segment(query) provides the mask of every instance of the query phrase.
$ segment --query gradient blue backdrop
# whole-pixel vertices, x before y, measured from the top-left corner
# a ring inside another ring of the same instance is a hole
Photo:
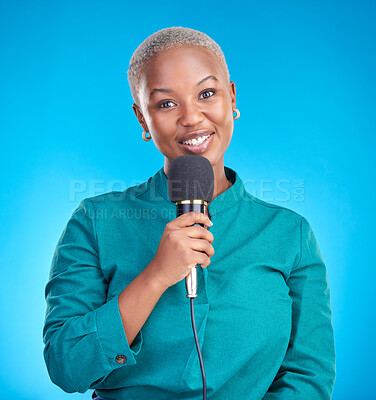
[[[123,189],[146,180],[163,165],[163,157],[151,142],[143,142],[140,128],[131,108],[132,101],[126,77],[129,59],[141,41],[156,30],[170,26],[185,26],[204,31],[221,45],[227,59],[231,75],[237,86],[237,103],[242,116],[236,121],[232,142],[225,156],[225,164],[238,172],[251,193],[267,201],[291,208],[305,216],[311,223],[326,263],[330,285],[337,356],[337,376],[333,399],[371,399],[376,397],[374,386],[375,329],[375,280],[374,233],[375,161],[375,22],[375,1],[303,1],[199,2],[182,2],[70,1],[1,1],[0,8],[1,61],[0,65],[1,197],[0,235],[1,269],[0,391],[3,399],[89,399],[91,394],[67,394],[50,382],[43,358],[42,330],[45,310],[44,290],[54,249],[65,224],[81,199],[108,191]]]

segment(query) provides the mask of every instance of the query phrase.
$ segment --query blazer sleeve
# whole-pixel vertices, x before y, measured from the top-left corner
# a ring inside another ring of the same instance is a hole
[[[124,331],[118,303],[118,295],[107,300],[108,283],[105,278],[100,265],[95,226],[94,211],[90,200],[84,199],[73,213],[59,240],[53,256],[49,279],[45,289],[45,295],[47,306],[43,331],[44,357],[51,380],[68,393],[77,392],[82,393],[100,383],[116,368],[129,368],[136,363],[136,355],[140,352],[142,345],[142,331],[138,334],[130,347]],[[115,358],[119,355],[125,356],[127,361],[122,357]]]
[[[306,219],[302,216],[301,225],[301,243],[300,260],[292,270],[287,282],[292,300],[292,327],[289,345],[283,362],[275,378],[263,400],[302,400],[322,400],[331,399],[336,374],[335,365],[335,355],[334,336],[330,303],[330,291],[328,283],[326,269],[316,240],[310,225]]]

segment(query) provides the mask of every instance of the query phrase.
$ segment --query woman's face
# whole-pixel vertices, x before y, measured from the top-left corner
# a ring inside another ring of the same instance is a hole
[[[137,117],[143,129],[150,132],[155,145],[168,160],[168,166],[176,157],[187,154],[198,154],[204,156],[211,162],[212,166],[219,164],[223,165],[223,156],[230,143],[233,130],[233,108],[236,108],[236,99],[235,84],[227,80],[224,68],[213,54],[201,48],[185,46],[166,50],[148,62],[141,77],[139,97],[141,106],[132,105]],[[200,137],[199,142],[204,139],[204,143],[187,145],[181,142],[194,137]]]

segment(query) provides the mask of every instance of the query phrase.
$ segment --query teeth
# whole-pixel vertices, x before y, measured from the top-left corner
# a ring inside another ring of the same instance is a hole
[[[190,140],[183,142],[184,144],[193,145],[198,145],[204,142],[210,135],[205,135],[207,136],[202,136],[196,139],[196,138],[192,140]]]

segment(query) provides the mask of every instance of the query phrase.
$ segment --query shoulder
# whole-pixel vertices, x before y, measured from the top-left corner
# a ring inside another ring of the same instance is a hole
[[[294,226],[300,229],[302,222],[305,218],[299,213],[287,207],[271,203],[260,199],[250,194],[249,192],[245,191],[244,193],[244,197],[249,204],[249,206],[252,210],[252,214],[254,218],[276,223],[281,226]]]

